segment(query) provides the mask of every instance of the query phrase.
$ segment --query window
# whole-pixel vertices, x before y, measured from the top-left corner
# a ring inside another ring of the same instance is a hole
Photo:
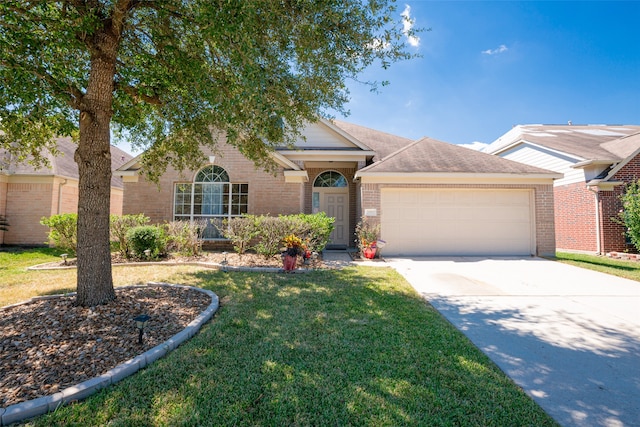
[[[204,168],[197,173],[193,183],[176,183],[174,191],[174,220],[185,220],[190,221],[202,219],[207,220],[207,226],[203,233],[205,239],[223,238],[216,226],[221,226],[224,219],[242,215],[248,213],[248,184],[230,183],[227,172],[222,167],[210,165]]]
[[[317,177],[314,182],[314,187],[347,187],[347,182],[344,176],[338,172],[332,171],[324,172]]]

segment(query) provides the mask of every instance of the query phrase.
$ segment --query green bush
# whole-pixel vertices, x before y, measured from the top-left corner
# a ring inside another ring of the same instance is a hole
[[[66,214],[60,214],[41,218],[40,223],[45,226],[49,227],[50,231],[48,235],[49,244],[50,244],[62,250],[67,251],[71,254],[75,254],[77,251],[77,214],[73,213],[68,213]]]
[[[202,232],[207,226],[207,219],[188,221],[173,221],[165,224],[166,235],[167,239],[167,251],[174,251],[187,256],[195,256],[199,254],[202,248],[203,241],[202,236]]]
[[[132,251],[134,256],[140,259],[157,259],[166,252],[166,240],[164,231],[161,227],[148,225],[132,227],[126,234],[126,238],[129,247]],[[151,252],[147,258],[144,251],[148,249]]]
[[[313,252],[321,252],[326,246],[329,240],[329,237],[334,228],[335,218],[327,216],[324,212],[314,214],[303,214],[293,215],[292,217],[297,219],[300,222],[301,230],[296,234],[301,236],[307,249]]]
[[[110,229],[111,241],[116,243],[111,248],[116,247],[123,257],[129,259],[131,255],[130,252],[131,251],[126,236],[128,231],[132,228],[144,225],[149,223],[150,219],[142,214],[132,215],[123,215],[121,216],[112,214],[110,217]]]
[[[268,258],[280,253],[283,247],[283,240],[286,236],[293,235],[301,238],[306,249],[318,252],[324,249],[333,230],[334,218],[328,216],[324,213],[317,214],[305,214],[281,215],[277,217],[267,216],[247,216],[244,220],[234,224],[235,219],[229,222],[236,228],[224,236],[232,241],[236,251],[247,249],[251,240],[257,241],[252,247],[256,252]]]
[[[246,216],[228,219],[224,219],[222,227],[218,229],[226,239],[230,240],[236,252],[240,255],[244,254],[250,247],[251,242],[259,235],[260,231],[257,227],[258,222],[255,216],[251,215],[244,215]]]
[[[269,258],[280,253],[282,248],[282,241],[284,237],[291,233],[289,224],[282,220],[282,217],[263,216],[254,217],[254,225],[259,232],[257,243],[252,247],[256,252],[266,258]]]
[[[620,198],[622,202],[623,208],[619,215],[619,222],[627,228],[626,232],[635,248],[640,251],[640,180],[629,183],[627,186],[625,192]]]

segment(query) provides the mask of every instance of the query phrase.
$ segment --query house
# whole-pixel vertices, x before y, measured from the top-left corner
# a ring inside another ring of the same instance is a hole
[[[632,248],[624,236],[625,228],[615,220],[621,208],[620,195],[625,191],[625,184],[640,178],[640,162],[638,155],[640,148],[640,126],[621,125],[523,125],[515,127],[485,148],[484,152],[533,166],[548,169],[563,174],[563,178],[554,181],[556,247],[561,251],[594,253],[598,254],[624,250]]]
[[[15,162],[7,152],[0,150],[0,215],[5,216],[10,226],[7,231],[0,231],[0,244],[13,245],[41,245],[46,243],[49,229],[39,223],[41,218],[57,214],[77,212],[79,175],[77,166],[74,160],[74,153],[77,146],[70,138],[58,138],[57,145],[60,154],[55,156],[47,151],[45,155],[49,163],[48,167],[36,168],[29,164]],[[113,176],[111,183],[111,191],[110,212],[116,214],[122,214],[123,186],[121,177]],[[112,168],[115,169],[130,160],[132,156],[116,147],[111,146]]]
[[[220,225],[223,219],[246,214],[281,214],[325,212],[335,218],[335,229],[331,236],[330,246],[343,248],[354,245],[354,228],[361,215],[381,225],[381,238],[386,240],[385,255],[512,255],[551,254],[555,252],[553,213],[553,181],[559,174],[428,138],[416,141],[344,122],[320,120],[307,126],[294,148],[278,148],[272,156],[279,168],[275,176],[258,170],[234,148],[221,141],[216,153],[206,151],[200,170],[178,172],[170,168],[160,179],[159,185],[146,181],[140,173],[139,157],[133,159],[115,172],[124,178],[124,214],[143,213],[157,223],[173,220],[207,218]],[[222,237],[215,226],[208,226],[204,238],[220,242]]]

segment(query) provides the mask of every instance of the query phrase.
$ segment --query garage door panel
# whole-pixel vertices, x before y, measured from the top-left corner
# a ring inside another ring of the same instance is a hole
[[[527,255],[533,252],[533,220],[530,190],[520,190],[398,189],[384,188],[381,195],[382,223],[381,236],[387,243],[383,251],[388,255]]]

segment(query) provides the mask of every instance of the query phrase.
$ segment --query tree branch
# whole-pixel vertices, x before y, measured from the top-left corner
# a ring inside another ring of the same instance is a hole
[[[157,105],[159,106],[163,104],[159,96],[155,95],[150,96],[142,93],[136,87],[128,85],[124,85],[117,82],[115,84],[116,89],[119,88],[132,97],[134,101],[138,102],[142,101],[152,105]]]

